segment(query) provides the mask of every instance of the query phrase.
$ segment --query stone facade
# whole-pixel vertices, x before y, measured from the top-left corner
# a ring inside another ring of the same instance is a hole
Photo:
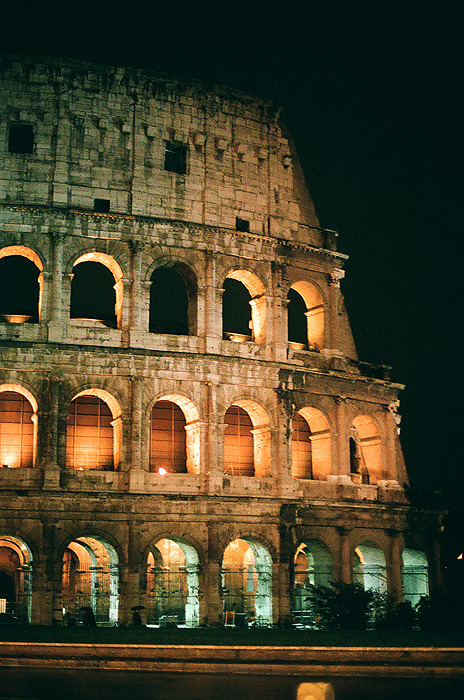
[[[264,625],[305,615],[304,591],[311,582],[360,580],[397,598],[426,591],[415,579],[426,577],[431,588],[440,585],[436,542],[437,514],[415,512],[405,499],[406,472],[398,436],[398,384],[390,381],[387,368],[370,366],[358,360],[340,288],[346,256],[336,250],[336,232],[321,229],[291,139],[274,104],[229,90],[156,77],[140,71],[70,62],[9,57],[0,64],[0,275],[10,275],[0,294],[0,403],[4,415],[0,437],[0,593],[15,612],[37,623],[63,622],[85,605],[94,608],[101,623],[130,623],[133,606],[142,605],[153,623],[223,624],[227,610]],[[161,293],[168,281],[185,287],[185,323],[181,333],[155,323],[174,312]],[[85,286],[101,273],[110,275],[111,320],[98,314]],[[36,299],[33,311],[14,306],[23,286],[17,260],[35,271]],[[239,288],[247,296],[246,329],[234,327]],[[181,416],[167,420],[162,449],[157,409]],[[160,467],[156,457],[165,447],[181,456]],[[96,420],[100,422],[86,438],[84,413]],[[301,313],[305,338],[289,321]],[[9,438],[14,455],[31,454],[13,464],[7,454]],[[72,310],[88,303],[88,314]]]

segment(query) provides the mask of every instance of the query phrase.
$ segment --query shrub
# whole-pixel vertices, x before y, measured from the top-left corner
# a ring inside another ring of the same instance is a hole
[[[368,623],[372,616],[374,605],[375,595],[374,591],[366,590],[359,584],[347,584],[339,582],[333,582],[328,586],[312,586],[310,596],[310,610],[317,621],[319,626],[325,629],[361,630],[366,629]]]

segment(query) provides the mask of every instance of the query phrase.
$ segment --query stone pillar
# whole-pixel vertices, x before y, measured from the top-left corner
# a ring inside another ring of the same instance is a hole
[[[141,241],[131,240],[130,245],[132,256],[131,262],[132,272],[131,304],[129,325],[132,330],[139,331],[144,331],[144,326],[142,323],[142,299],[143,295],[142,288],[142,267],[143,251],[146,245]]]
[[[339,560],[334,563],[335,575],[335,580],[348,584],[352,582],[352,564],[350,554],[350,547],[348,538],[350,530],[340,525],[337,529],[339,537]]]
[[[351,484],[350,467],[349,442],[346,431],[346,424],[347,418],[346,413],[346,397],[335,397],[336,409],[336,413],[335,417],[336,431],[334,442],[333,458],[332,475],[329,476],[329,481],[335,481],[339,483],[344,483]]]
[[[50,320],[48,323],[48,340],[51,342],[62,341],[64,332],[63,315],[63,243],[65,238],[65,234],[52,232],[50,235],[53,242],[53,263],[52,284],[51,299]]]
[[[400,548],[400,532],[393,530],[388,531],[389,541],[389,548],[387,554],[386,566],[387,580],[387,593],[391,596],[395,603],[399,603],[402,599],[402,558]]]
[[[132,624],[132,607],[145,604],[145,599],[142,600],[142,595],[140,583],[140,552],[141,546],[137,523],[129,520],[128,525],[128,537],[127,566],[120,567],[120,570],[119,621],[126,624]]]
[[[278,362],[282,362],[287,360],[288,337],[287,324],[287,312],[288,300],[282,297],[282,292],[285,280],[286,266],[272,262],[272,277],[273,295],[271,309],[270,309],[272,324],[272,338],[268,338],[268,345],[271,340],[274,348],[274,360]]]
[[[217,280],[216,265],[217,255],[210,251],[205,251],[205,276],[206,284],[204,304],[205,304],[204,315],[204,328],[202,334],[204,338],[205,351],[213,352],[217,352],[219,348],[219,342],[222,337],[222,289],[217,289]]]
[[[131,377],[131,445],[130,464],[129,487],[130,491],[144,492],[145,488],[145,480],[149,465],[142,460],[142,442],[141,438],[142,422],[142,379],[138,377]]]
[[[328,324],[326,324],[325,337],[326,338],[325,342],[327,347],[333,350],[339,350],[339,330],[338,315],[340,299],[340,280],[345,276],[345,272],[340,269],[334,269],[329,275],[329,313]]]
[[[44,479],[43,488],[56,490],[60,488],[60,467],[58,461],[58,443],[60,432],[59,420],[60,408],[60,392],[61,384],[58,378],[51,377],[49,381],[48,394],[49,407],[47,425],[46,423],[47,439],[46,460],[44,464]]]

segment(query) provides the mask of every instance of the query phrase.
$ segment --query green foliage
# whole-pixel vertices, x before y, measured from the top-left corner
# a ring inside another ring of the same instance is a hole
[[[333,581],[329,586],[312,586],[310,596],[310,609],[320,628],[334,630],[365,630],[372,616],[375,604],[375,591],[366,590],[359,584],[347,584]]]

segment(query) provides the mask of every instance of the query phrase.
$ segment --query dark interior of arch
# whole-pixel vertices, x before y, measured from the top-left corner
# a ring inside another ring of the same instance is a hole
[[[22,316],[25,322],[34,323],[39,323],[39,284],[38,280],[40,271],[36,265],[26,257],[14,255],[0,259],[0,320],[8,320],[8,316]]]
[[[154,333],[180,335],[189,335],[189,322],[188,315],[189,297],[187,284],[182,275],[173,268],[166,267],[155,270],[151,278],[149,324],[149,332]]]
[[[307,309],[303,298],[295,289],[290,289],[287,297],[288,301],[287,313],[288,321],[288,342],[302,343],[306,346],[308,342],[307,319],[305,313]]]
[[[90,261],[77,264],[73,269],[73,276],[71,286],[71,305],[70,314],[71,318],[97,320],[112,328],[117,328],[115,309],[116,296],[114,288],[115,280],[111,271],[102,263]]]
[[[227,278],[224,283],[223,304],[223,336],[228,339],[228,334],[236,334],[245,335],[251,337],[250,327],[251,321],[251,308],[250,303],[251,297],[245,285],[239,281],[231,278]]]

